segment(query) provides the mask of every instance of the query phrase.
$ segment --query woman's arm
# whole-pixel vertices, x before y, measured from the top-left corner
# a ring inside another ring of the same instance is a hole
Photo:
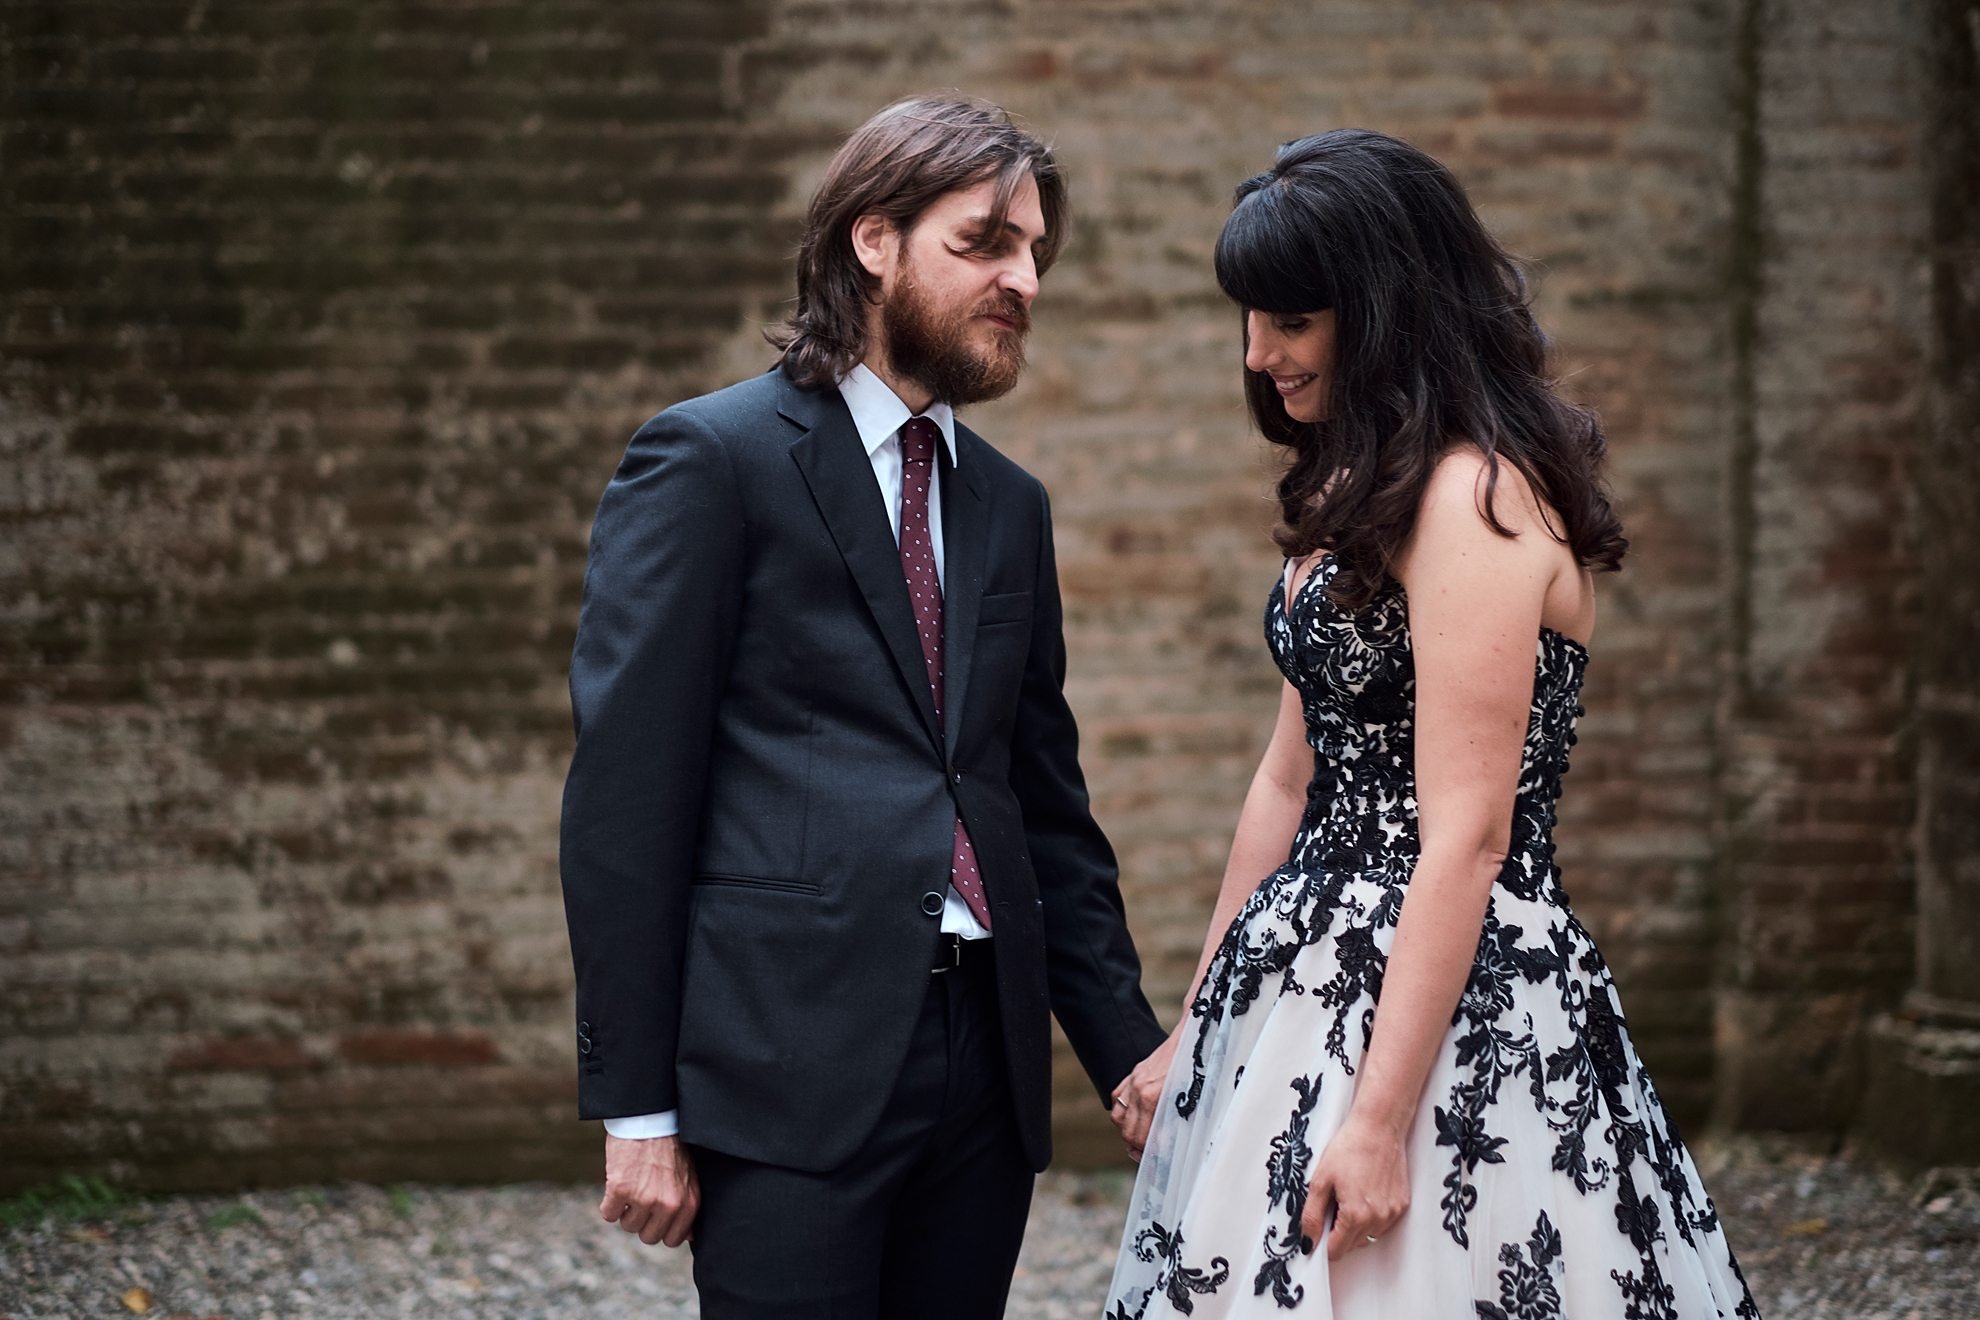
[[[1286,862],[1305,808],[1307,788],[1314,773],[1314,756],[1306,737],[1302,702],[1296,689],[1288,682],[1282,685],[1280,706],[1268,745],[1246,794],[1200,958],[1182,1005],[1184,1018],[1199,992],[1205,973],[1229,926],[1263,880]]]
[[[1160,1047],[1139,1064],[1118,1089],[1112,1115],[1132,1156],[1141,1151],[1181,1033],[1208,966],[1232,921],[1262,880],[1285,862],[1304,810],[1307,786],[1313,773],[1313,755],[1305,735],[1304,719],[1298,690],[1286,682],[1272,736],[1247,792],[1201,956],[1177,1025]]]
[[[1429,1071],[1442,1045],[1473,965],[1492,885],[1505,859],[1533,690],[1536,645],[1546,593],[1558,573],[1575,570],[1570,556],[1547,532],[1525,482],[1501,462],[1496,507],[1503,524],[1522,534],[1512,540],[1495,533],[1480,513],[1485,461],[1468,447],[1444,457],[1427,487],[1416,530],[1395,571],[1406,592],[1415,675],[1415,763],[1420,850],[1384,971],[1380,1003],[1348,1117],[1316,1166],[1302,1226],[1317,1241],[1330,1203],[1337,1211],[1327,1250],[1335,1258],[1392,1228],[1409,1204],[1404,1148]]]

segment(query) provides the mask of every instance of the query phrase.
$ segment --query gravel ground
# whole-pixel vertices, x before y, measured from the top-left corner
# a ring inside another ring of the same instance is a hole
[[[176,1196],[139,1202],[101,1222],[0,1229],[0,1317],[314,1317],[694,1317],[686,1254],[646,1248],[597,1222],[590,1188],[517,1185],[479,1189],[343,1186],[254,1193],[238,1197]],[[1767,1320],[1980,1320],[1980,1176],[1939,1174],[1903,1180],[1859,1158],[1814,1156],[1776,1143],[1744,1140],[1702,1150],[1700,1161]],[[1124,1173],[1052,1174],[1042,1182],[1008,1312],[1014,1320],[1098,1320],[1129,1185]]]

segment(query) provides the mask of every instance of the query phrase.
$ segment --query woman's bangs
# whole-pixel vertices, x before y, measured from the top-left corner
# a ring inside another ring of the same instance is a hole
[[[1300,314],[1328,309],[1335,305],[1331,285],[1319,263],[1317,236],[1303,231],[1313,221],[1286,204],[1285,195],[1276,184],[1269,184],[1238,201],[1215,244],[1214,263],[1216,278],[1225,295],[1242,308],[1274,314]]]

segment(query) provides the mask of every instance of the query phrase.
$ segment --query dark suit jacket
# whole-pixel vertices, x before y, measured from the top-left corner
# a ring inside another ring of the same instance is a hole
[[[1111,1088],[1161,1040],[1123,917],[1114,854],[1090,814],[1071,713],[1063,697],[1064,647],[1047,496],[1040,483],[960,425],[954,467],[942,446],[946,729],[937,725],[897,548],[867,454],[838,391],[800,388],[775,371],[664,411],[638,430],[600,502],[570,678],[578,740],[562,804],[561,871],[576,974],[581,1116],[589,1119],[679,1109],[684,1140],[746,1158],[814,1171],[841,1165],[876,1124],[927,990],[958,809],[972,834],[992,911],[998,991],[1011,1083],[1026,1151],[1040,1169],[1049,1158],[1049,1013],[1054,1011],[1097,1088]]]

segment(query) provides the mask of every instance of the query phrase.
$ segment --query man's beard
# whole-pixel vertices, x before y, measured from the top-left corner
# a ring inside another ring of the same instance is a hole
[[[999,398],[1014,388],[1025,364],[1024,341],[1029,329],[1028,307],[1014,295],[994,296],[966,310],[944,310],[933,305],[914,278],[911,266],[903,264],[894,291],[882,307],[882,325],[888,362],[894,372],[925,387],[936,400],[958,407]],[[970,346],[969,335],[976,318],[988,315],[999,316],[1014,325],[1011,331],[993,330],[992,347],[982,356]]]

